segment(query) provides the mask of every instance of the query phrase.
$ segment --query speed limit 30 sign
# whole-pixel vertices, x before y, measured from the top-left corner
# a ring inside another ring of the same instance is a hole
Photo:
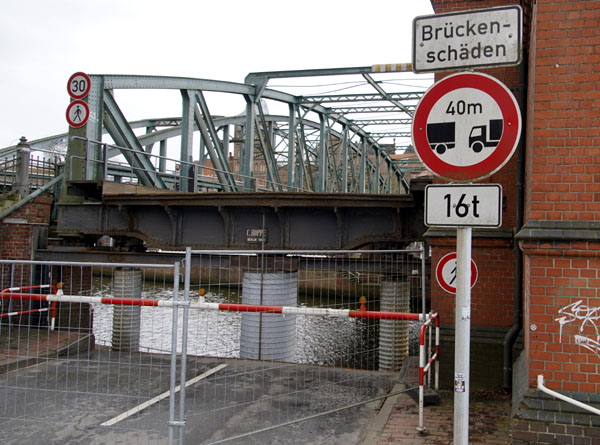
[[[67,89],[70,97],[74,99],[82,99],[87,96],[90,90],[91,83],[90,79],[88,75],[82,72],[76,72],[70,76],[67,85]]]

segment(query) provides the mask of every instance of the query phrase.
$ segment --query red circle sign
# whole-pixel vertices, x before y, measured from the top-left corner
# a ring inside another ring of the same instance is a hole
[[[71,102],[67,108],[66,113],[66,118],[68,123],[71,127],[78,128],[83,126],[87,121],[89,117],[89,109],[88,104],[80,100],[76,100]]]
[[[421,99],[415,111],[412,130],[413,143],[417,154],[428,169],[436,175],[452,181],[465,182],[480,180],[493,174],[506,164],[514,152],[518,143],[521,131],[521,116],[517,101],[505,85],[493,77],[482,73],[467,72],[451,75],[434,84]]]
[[[90,79],[88,75],[82,72],[77,72],[70,76],[67,86],[67,89],[70,96],[74,99],[81,99],[88,95],[90,89],[91,83]]]
[[[456,294],[456,287],[455,282],[457,269],[456,264],[457,252],[451,252],[440,259],[436,267],[436,279],[440,287],[447,292],[452,294]],[[478,270],[475,263],[471,258],[471,288],[475,285],[478,277]]]

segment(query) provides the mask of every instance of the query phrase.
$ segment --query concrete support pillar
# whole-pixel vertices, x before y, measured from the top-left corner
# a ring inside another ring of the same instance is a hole
[[[409,321],[387,320],[380,320],[379,357],[379,369],[381,370],[397,372],[401,370],[404,361],[408,355],[409,329]],[[410,281],[401,282],[397,281],[382,281],[380,295],[381,301],[380,306],[380,310],[386,312],[410,312]]]
[[[293,361],[295,352],[296,315],[289,315],[258,313],[242,313],[240,352],[240,357],[260,360]],[[243,304],[284,306],[296,306],[298,291],[298,272],[276,272],[270,273],[245,271],[243,279],[242,289],[243,295],[242,300]]]
[[[140,332],[141,307],[136,305],[118,305],[113,305],[113,318],[112,349],[115,351],[135,351],[139,350]],[[115,270],[113,278],[113,294],[115,298],[141,299],[142,289],[142,272],[140,269],[126,268],[119,268]]]

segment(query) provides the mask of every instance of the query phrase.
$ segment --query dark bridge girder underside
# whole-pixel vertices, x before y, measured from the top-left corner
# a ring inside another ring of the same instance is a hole
[[[423,220],[423,203],[420,195],[384,195],[305,193],[206,193],[198,194],[164,191],[136,186],[105,182],[100,184],[102,192],[101,201],[87,201],[81,204],[58,204],[57,232],[60,236],[88,238],[106,235],[116,238],[132,238],[143,240],[147,248],[178,249],[189,247],[201,249],[352,249],[373,243],[400,244],[421,240],[425,231]]]

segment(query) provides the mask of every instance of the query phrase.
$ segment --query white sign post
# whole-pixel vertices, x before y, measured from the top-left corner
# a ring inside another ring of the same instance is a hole
[[[470,328],[471,306],[471,266],[472,227],[458,227],[457,232],[457,263],[455,325],[455,351],[454,384],[454,445],[468,445],[469,418],[470,358]]]
[[[431,72],[467,68],[516,65],[520,63],[522,50],[522,11],[519,5],[478,10],[416,17],[413,21],[413,72]]]
[[[521,132],[521,114],[516,100],[507,87],[493,77],[479,73],[459,73],[445,78],[433,85],[421,99],[415,111],[412,130],[413,143],[417,154],[426,167],[437,176],[453,181],[468,183],[489,177],[505,165],[515,151]],[[468,445],[469,416],[471,284],[471,257],[472,227],[477,225],[499,227],[501,223],[501,191],[498,186],[492,185],[491,194],[481,186],[465,185],[446,185],[447,189],[430,185],[426,194],[427,221],[432,225],[457,227],[455,342],[454,402],[454,444]],[[450,20],[448,26],[455,26],[454,32],[466,32],[472,24],[458,25]]]

